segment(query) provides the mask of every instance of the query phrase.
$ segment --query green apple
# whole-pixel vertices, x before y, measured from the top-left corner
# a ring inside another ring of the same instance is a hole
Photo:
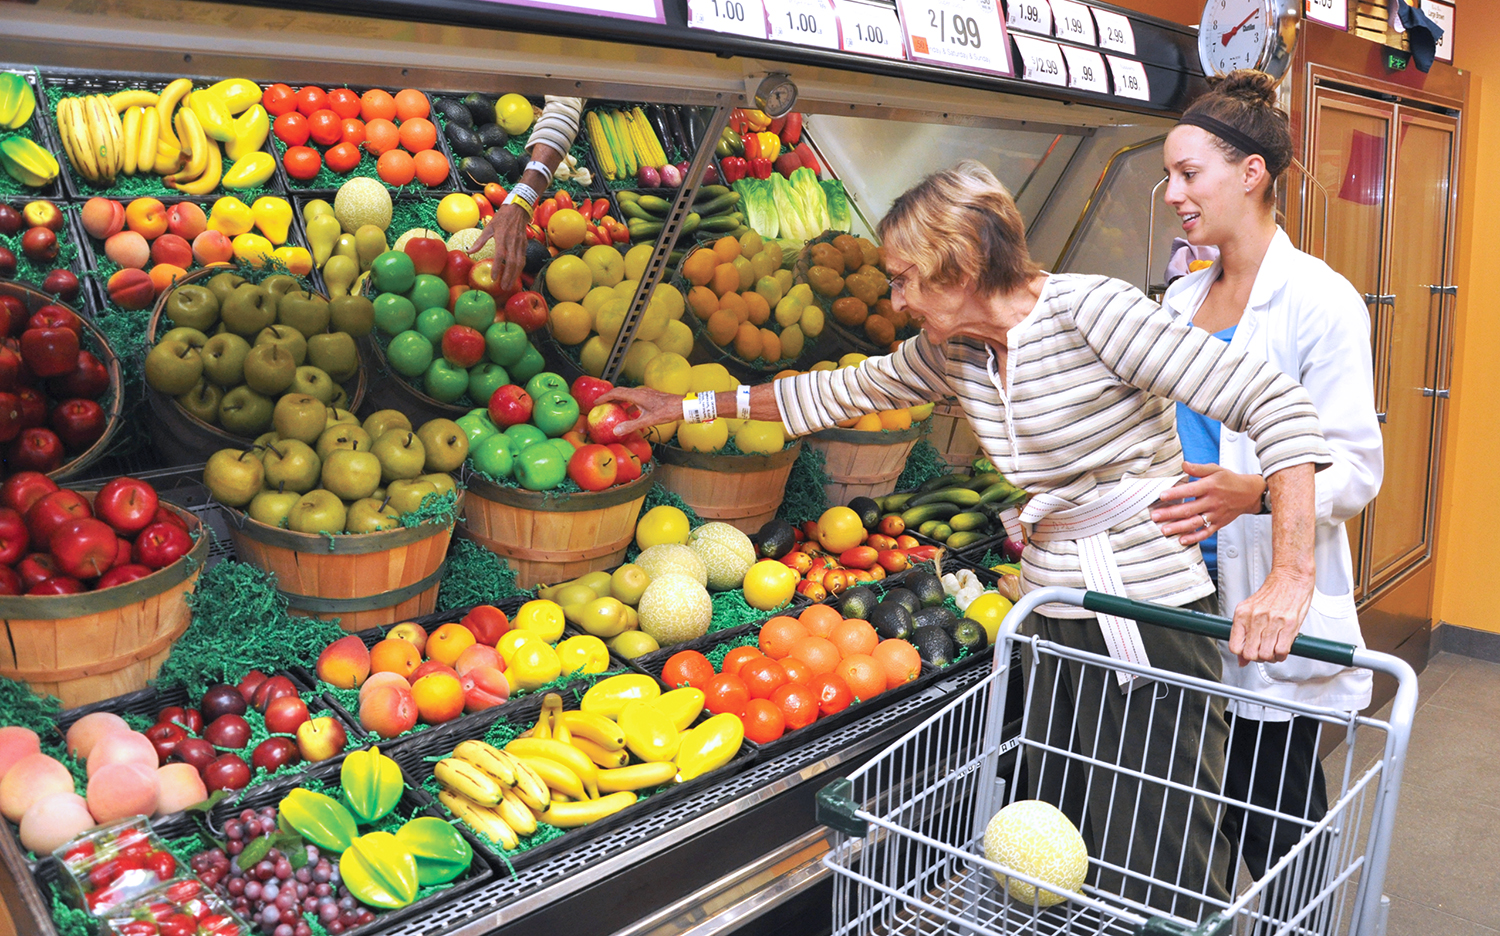
[[[242,282],[228,297],[221,300],[220,317],[227,330],[247,338],[256,334],[275,323],[277,298],[260,286]]]
[[[423,389],[428,395],[441,402],[454,403],[467,393],[469,379],[468,371],[452,364],[439,356],[429,364],[423,376]]]
[[[224,394],[223,389],[205,378],[201,378],[193,389],[175,399],[188,413],[210,424],[216,423],[218,410]]]
[[[470,460],[475,469],[498,480],[510,477],[512,473],[515,444],[507,435],[496,433],[481,439],[471,446]]]
[[[292,507],[301,499],[301,495],[293,492],[262,491],[254,497],[247,510],[252,519],[274,527],[285,527]]]
[[[394,481],[388,486],[386,503],[402,515],[417,510],[426,496],[438,493],[436,486],[429,482],[415,479]]]
[[[361,420],[348,410],[343,408],[328,406],[327,419],[328,425],[341,424],[349,424],[355,426],[361,426]]]
[[[203,362],[203,375],[222,388],[231,388],[243,383],[243,367],[251,345],[242,337],[227,332],[210,337],[200,352]]]
[[[402,251],[394,250],[387,250],[374,257],[368,267],[376,289],[384,293],[405,293],[411,289],[416,278],[414,263],[409,256]]]
[[[472,289],[460,294],[454,303],[453,314],[458,324],[466,325],[477,330],[482,334],[495,322],[496,305],[493,296],[484,291]]]
[[[374,442],[366,431],[356,424],[352,425],[344,423],[330,423],[317,440],[315,450],[321,459],[325,461],[332,452],[339,449],[345,449],[369,453]]]
[[[278,323],[292,327],[308,338],[326,332],[330,321],[330,311],[328,302],[323,298],[302,293],[284,295],[277,303],[277,319]]]
[[[321,473],[321,461],[314,450],[303,442],[293,439],[284,439],[267,449],[263,457],[265,468],[265,488],[272,490],[304,493],[316,487]]]
[[[562,456],[556,445],[530,445],[515,456],[514,472],[516,479],[525,489],[536,491],[552,490],[566,478],[568,459]]]
[[[331,452],[323,464],[320,478],[322,486],[345,501],[359,500],[371,495],[380,484],[382,473],[382,463],[373,453],[348,449],[338,449]]]
[[[207,342],[208,336],[198,329],[184,326],[179,326],[168,331],[163,335],[161,340],[178,340],[186,342],[191,347],[201,350]]]
[[[245,282],[244,278],[232,273],[227,272],[214,275],[207,281],[207,288],[213,293],[221,305],[231,295],[237,287]]]
[[[402,295],[391,293],[381,293],[373,302],[373,314],[375,327],[387,335],[394,336],[412,327],[416,320],[417,310],[410,300]]]
[[[392,339],[387,350],[387,356],[392,368],[405,377],[413,378],[424,373],[433,360],[434,354],[434,347],[432,342],[415,330],[408,330],[402,332]]]
[[[564,390],[545,390],[539,395],[534,395],[534,404],[532,420],[537,427],[550,437],[559,437],[573,428],[578,420],[579,408],[575,399]]]
[[[412,288],[406,293],[420,313],[429,309],[438,308],[446,311],[449,304],[450,288],[440,277],[429,274],[419,274],[415,278]]]
[[[161,341],[146,355],[144,369],[146,382],[155,390],[176,397],[188,392],[197,384],[203,373],[204,365],[199,349],[193,347],[185,341],[174,339]]]
[[[534,375],[526,381],[524,388],[535,401],[550,391],[558,391],[569,392],[568,382],[558,374],[548,371],[544,371]]]
[[[291,386],[295,378],[298,365],[292,353],[279,343],[262,343],[254,346],[247,354],[243,367],[245,383],[255,392],[269,396],[281,394]]]
[[[486,352],[490,361],[508,369],[521,360],[528,350],[532,348],[527,332],[518,324],[510,322],[497,322],[488,327],[484,332],[486,343]]]
[[[487,405],[495,390],[511,382],[507,371],[501,366],[490,362],[484,361],[470,368],[468,372],[469,378],[468,393],[472,401],[479,404]]]
[[[228,391],[221,402],[218,415],[219,423],[226,429],[235,434],[248,437],[257,435],[271,428],[273,423],[274,403],[270,398],[256,392],[247,386],[242,385]]]
[[[457,484],[451,474],[439,472],[421,474],[416,480],[432,483],[440,495],[457,492]]]
[[[244,507],[263,489],[264,469],[262,464],[252,451],[233,449],[221,449],[213,454],[206,463],[204,473],[204,483],[214,498],[221,503],[231,507]]]
[[[476,408],[455,421],[468,439],[472,451],[473,446],[482,439],[498,434],[499,430],[490,419],[486,410]]]
[[[327,406],[333,398],[335,385],[330,375],[317,366],[305,365],[296,369],[293,381],[288,392],[314,397]]]
[[[359,371],[359,361],[358,352],[354,339],[346,333],[335,332],[312,336],[308,341],[308,363],[323,370],[337,383],[351,378]]]
[[[219,301],[217,296],[204,285],[187,284],[174,289],[168,294],[163,315],[176,325],[194,328],[205,333],[219,322]]]
[[[457,469],[467,457],[469,449],[467,436],[458,424],[451,420],[440,418],[427,421],[416,432],[424,447],[425,452],[424,471],[429,473],[438,472],[449,472]]]
[[[284,439],[296,439],[310,446],[316,443],[327,427],[327,407],[323,401],[309,395],[289,393],[281,397],[275,405],[272,420],[274,429]]]
[[[356,295],[334,297],[330,302],[330,326],[331,330],[348,334],[352,337],[358,338],[371,333],[374,323],[373,303],[368,297]]]
[[[528,381],[534,376],[542,372],[546,365],[543,356],[535,346],[528,344],[521,359],[507,368],[513,383],[519,383]]]
[[[409,430],[391,429],[376,439],[371,450],[382,464],[382,481],[388,483],[397,480],[414,478],[423,472],[426,457],[424,445],[414,432]]]
[[[377,439],[390,429],[396,429],[411,430],[413,427],[408,417],[402,412],[392,409],[384,409],[374,412],[364,420],[363,427],[372,439]]]
[[[278,344],[287,350],[293,357],[297,366],[302,366],[306,361],[308,346],[307,338],[295,328],[287,325],[272,325],[255,335],[254,345]]]
[[[509,427],[502,433],[511,440],[514,452],[519,452],[535,443],[544,441],[548,438],[545,433],[535,426],[528,423],[522,423]]]
[[[347,515],[345,533],[365,533],[400,528],[399,512],[387,504],[383,504],[383,499],[376,499],[372,497],[359,500],[349,506]]]
[[[305,493],[289,511],[286,525],[293,531],[305,533],[339,533],[344,531],[347,518],[347,511],[342,501],[332,491],[317,489]]]

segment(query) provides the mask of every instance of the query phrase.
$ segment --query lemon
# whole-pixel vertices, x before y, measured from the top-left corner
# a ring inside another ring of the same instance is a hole
[[[548,291],[555,300],[577,302],[583,300],[593,286],[593,273],[580,257],[565,254],[557,257],[548,265],[545,278]]]
[[[837,367],[841,369],[855,366],[867,359],[866,355],[855,352],[851,352],[842,356],[837,363]]]
[[[579,357],[580,365],[585,372],[591,376],[600,377],[604,370],[612,346],[599,336],[595,335],[587,340],[580,348]]]
[[[823,309],[814,303],[805,305],[799,323],[804,334],[808,337],[816,338],[821,334],[825,326],[825,315]]]
[[[742,586],[746,602],[758,610],[769,611],[792,600],[799,577],[795,571],[779,560],[764,559],[757,562],[746,572]]]
[[[858,514],[847,506],[834,506],[825,511],[818,519],[819,541],[824,549],[836,555],[853,548],[864,542],[867,533]]]
[[[530,128],[535,116],[533,106],[524,96],[514,93],[504,94],[496,103],[495,108],[496,121],[509,136],[516,136],[523,133]]]
[[[452,234],[464,229],[477,227],[479,220],[479,209],[472,196],[460,193],[453,193],[443,197],[436,210],[436,218],[439,225],[445,232]]]
[[[655,342],[663,352],[671,352],[686,358],[691,354],[694,346],[694,338],[691,328],[681,321],[669,321],[663,333]]]
[[[690,366],[687,360],[679,353],[663,351],[647,364],[644,374],[644,383],[649,388],[677,395],[686,395],[690,388]]]
[[[617,298],[612,288],[605,286],[596,286],[583,298],[582,305],[591,315],[596,316],[601,308],[608,302]]]
[[[625,255],[625,278],[638,281],[644,273],[654,249],[654,243],[641,243],[631,248]]]
[[[987,641],[991,646],[996,642],[1000,626],[1005,616],[1012,609],[1012,603],[997,592],[990,591],[982,594],[973,601],[965,610],[964,617],[973,620],[982,626],[987,636]]]
[[[672,543],[686,544],[691,533],[688,518],[682,510],[668,505],[661,505],[653,508],[642,517],[638,523],[636,534],[636,543],[643,551],[655,545]]]
[[[685,450],[700,452],[717,452],[728,443],[729,429],[726,419],[716,419],[706,423],[681,423],[677,433],[679,445]]]
[[[691,375],[691,388],[693,392],[716,391],[732,391],[736,389],[737,382],[723,365],[715,363],[693,365]]]
[[[644,654],[654,652],[660,648],[656,640],[648,634],[638,630],[629,630],[615,637],[609,644],[610,649],[620,656],[626,659],[633,659]]]
[[[639,384],[643,382],[646,368],[653,359],[660,354],[660,349],[652,341],[637,339],[632,343],[625,356],[622,365],[622,372],[632,383]]]
[[[603,341],[609,345],[613,345],[622,326],[630,305],[627,301],[616,298],[612,298],[604,302],[600,307],[595,317],[594,327]]]
[[[785,435],[781,423],[769,421],[747,420],[735,434],[736,445],[743,452],[750,454],[773,454],[782,450],[785,444]]]
[[[592,329],[592,317],[585,307],[573,302],[558,302],[549,312],[549,328],[554,337],[559,343],[570,346],[583,342],[589,335]]]

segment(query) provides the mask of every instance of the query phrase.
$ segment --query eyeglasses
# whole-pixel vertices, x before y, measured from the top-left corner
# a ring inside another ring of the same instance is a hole
[[[906,268],[900,273],[892,277],[887,277],[888,284],[892,293],[899,292],[904,292],[907,285],[905,278],[915,267],[918,264],[914,263]]]

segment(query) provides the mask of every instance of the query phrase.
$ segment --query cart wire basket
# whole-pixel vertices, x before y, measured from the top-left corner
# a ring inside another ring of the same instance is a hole
[[[1391,675],[1399,684],[1388,720],[1273,698],[1177,672],[1136,665],[1020,633],[1022,621],[1040,605],[1059,603],[1224,641],[1230,636],[1229,620],[1070,588],[1042,588],[1027,594],[1003,620],[992,673],[857,770],[819,791],[817,819],[840,833],[823,861],[834,873],[833,932],[837,934],[1137,934],[1293,936],[1382,935],[1388,906],[1382,895],[1401,778],[1417,697],[1416,674],[1402,659],[1344,644],[1299,636],[1291,648],[1294,656]],[[1084,881],[1075,891],[987,859],[983,845],[990,818],[1009,801],[1039,798],[1033,778],[1050,775],[1084,795],[1058,804],[1092,842]],[[1273,770],[1271,787],[1282,786],[1270,807],[1224,791],[1221,757],[1208,747],[1233,743],[1232,731],[1266,733],[1282,712],[1343,741],[1341,768],[1328,763],[1326,814],[1285,792],[1286,743],[1280,764],[1263,748],[1252,771]],[[1255,881],[1239,860],[1246,838],[1216,832],[1225,816],[1259,815],[1294,844]],[[1121,734],[1144,735],[1152,759],[1128,743],[1088,741],[1090,725],[1108,716],[1103,699],[1109,693],[1147,696],[1126,707]],[[1013,645],[1020,646],[1027,701],[1019,733],[1007,738],[1001,727]],[[1037,678],[1048,667],[1073,676],[1073,685],[1101,684],[1098,707],[1057,689],[1067,680]],[[1208,726],[1231,703],[1264,709],[1259,718],[1232,719],[1231,737]],[[1367,767],[1355,755],[1357,737],[1361,753],[1382,751]],[[1015,765],[1000,776],[1001,758],[1016,750]],[[1027,902],[1008,895],[1019,890],[1032,894]],[[1172,845],[1169,827],[1187,846]],[[1120,671],[1139,677],[1121,684]]]

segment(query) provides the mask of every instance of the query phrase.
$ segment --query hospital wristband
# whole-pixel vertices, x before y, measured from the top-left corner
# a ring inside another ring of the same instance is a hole
[[[735,393],[736,409],[736,418],[743,420],[750,420],[751,404],[751,386],[741,384],[737,386]]]
[[[553,175],[552,170],[543,162],[539,160],[531,160],[524,167],[524,171],[535,171],[541,174],[545,178],[544,187],[551,182]]]

